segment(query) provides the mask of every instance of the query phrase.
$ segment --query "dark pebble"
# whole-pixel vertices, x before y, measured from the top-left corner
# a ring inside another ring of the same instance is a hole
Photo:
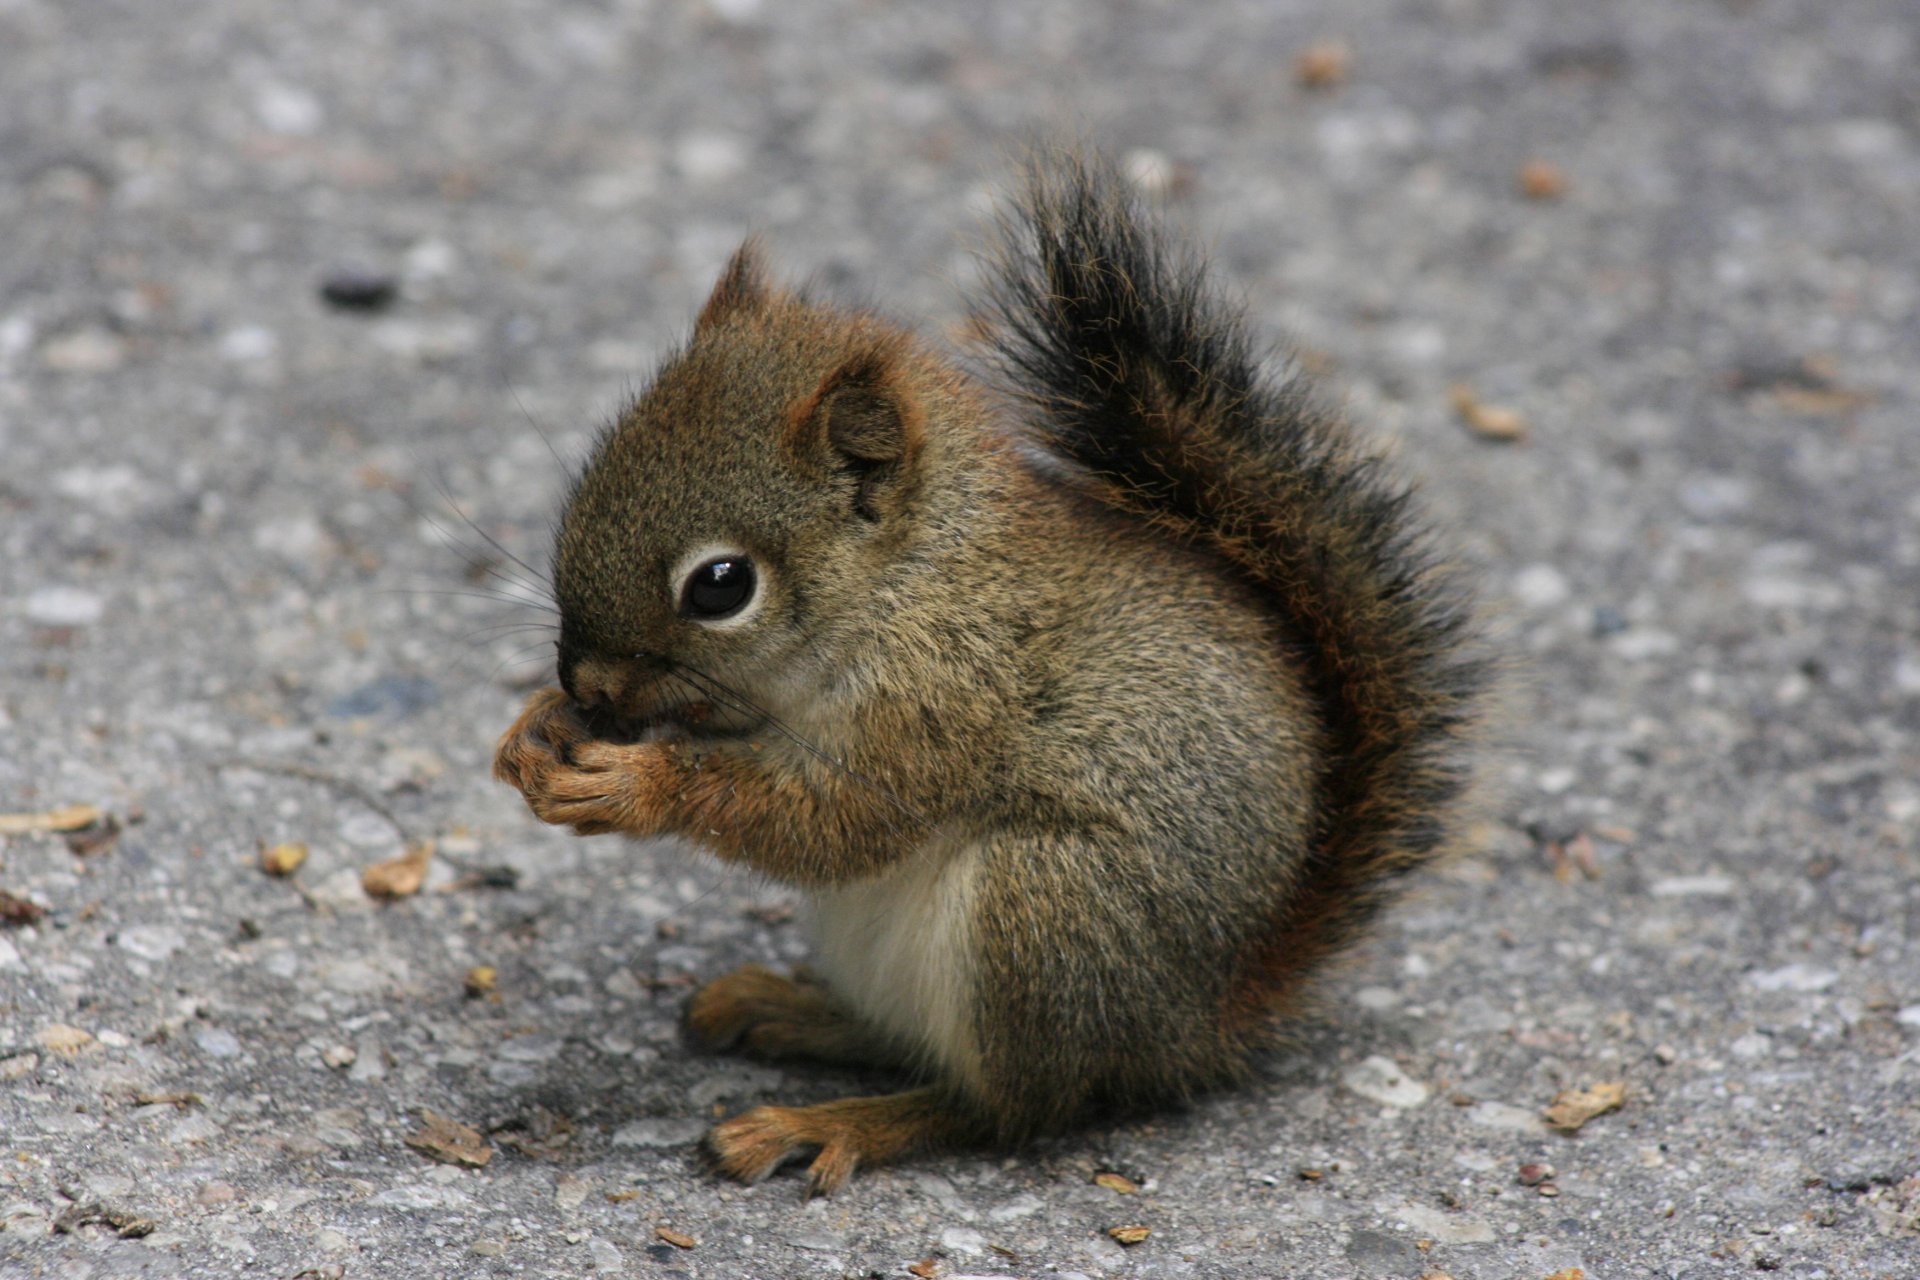
[[[376,680],[333,700],[327,707],[327,713],[333,717],[350,718],[376,715],[396,719],[405,718],[437,703],[439,699],[438,689],[432,681],[422,677],[389,676]]]
[[[1592,618],[1592,636],[1600,640],[1627,630],[1629,623],[1620,610],[1605,605],[1594,608]]]
[[[320,286],[321,298],[339,310],[374,312],[387,309],[398,297],[398,280],[392,275],[374,272],[345,269],[328,274]]]

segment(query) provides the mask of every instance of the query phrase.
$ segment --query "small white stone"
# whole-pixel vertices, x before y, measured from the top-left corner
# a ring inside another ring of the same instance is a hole
[[[111,372],[124,364],[126,353],[125,343],[111,331],[95,326],[89,326],[50,340],[42,347],[41,360],[49,368],[60,372],[88,374]]]
[[[529,1035],[509,1038],[502,1042],[495,1051],[500,1058],[510,1061],[535,1063],[549,1061],[558,1056],[564,1048],[564,1041],[559,1037],[547,1035]]]
[[[1571,788],[1578,776],[1576,770],[1566,767],[1558,767],[1545,770],[1538,777],[1537,784],[1541,792],[1550,795],[1559,795]]]
[[[1173,184],[1176,171],[1173,161],[1163,152],[1147,148],[1137,148],[1127,152],[1122,159],[1122,166],[1128,178],[1145,193],[1156,197],[1165,195]]]
[[[116,937],[116,945],[132,954],[153,962],[163,961],[186,944],[186,938],[180,930],[166,926],[134,926],[121,930]]]
[[[1761,991],[1783,991],[1809,993],[1822,991],[1837,982],[1839,976],[1835,971],[1804,963],[1793,963],[1774,970],[1749,975],[1749,983]]]
[[[439,239],[431,238],[418,242],[409,248],[403,260],[403,273],[411,279],[422,280],[441,278],[452,274],[459,264],[459,253],[448,243]]]
[[[1719,874],[1667,877],[1653,881],[1650,891],[1654,897],[1723,896],[1733,896],[1737,888],[1736,882],[1730,876]]]
[[[224,359],[235,362],[251,362],[266,359],[274,355],[279,347],[278,337],[272,330],[256,325],[245,325],[230,330],[221,336],[218,346],[219,353]]]
[[[20,954],[12,942],[3,936],[0,936],[0,969],[25,967]]]
[[[592,1180],[569,1174],[562,1174],[556,1183],[555,1198],[557,1208],[564,1213],[570,1213],[576,1210],[583,1204],[593,1188]]]
[[[53,490],[64,497],[109,509],[122,506],[137,498],[146,487],[138,472],[124,463],[105,466],[81,466],[65,469],[55,474],[52,483]]]
[[[87,626],[99,621],[105,612],[105,600],[99,593],[72,586],[53,586],[39,589],[29,594],[25,604],[25,614],[30,621],[44,626],[67,627]]]
[[[683,1145],[694,1142],[704,1133],[706,1126],[701,1120],[687,1118],[650,1118],[631,1122],[616,1131],[612,1139],[613,1145],[655,1148]]]
[[[291,136],[311,136],[324,124],[325,112],[319,98],[303,88],[278,82],[269,82],[256,92],[254,104],[256,113],[262,125],[272,133]]]
[[[1525,1133],[1544,1132],[1545,1124],[1536,1113],[1530,1110],[1502,1102],[1484,1101],[1476,1103],[1467,1110],[1466,1120],[1477,1127],[1495,1130]]]
[[[225,1029],[216,1027],[202,1029],[195,1034],[194,1041],[209,1056],[219,1059],[230,1059],[238,1057],[242,1054],[243,1048],[240,1041],[232,1032]]]
[[[1572,595],[1572,588],[1564,574],[1552,565],[1544,563],[1535,563],[1520,570],[1512,578],[1512,591],[1521,604],[1536,610],[1545,609],[1564,602]]]
[[[745,170],[749,157],[748,149],[742,139],[733,134],[713,132],[695,132],[681,139],[675,148],[674,154],[676,166],[685,177],[694,182],[705,183],[720,182]]]
[[[596,1271],[608,1273],[618,1272],[622,1268],[624,1261],[621,1251],[611,1242],[595,1237],[586,1242],[591,1266]]]
[[[1482,1244],[1494,1242],[1495,1234],[1490,1222],[1475,1215],[1450,1212],[1428,1206],[1406,1205],[1392,1214],[1395,1219],[1404,1223],[1420,1236],[1440,1244]]]
[[[1348,1090],[1370,1100],[1398,1109],[1415,1107],[1425,1102],[1430,1092],[1427,1086],[1410,1078],[1390,1059],[1375,1054],[1342,1072],[1341,1082]]]
[[[951,1252],[974,1256],[984,1253],[986,1248],[986,1239],[978,1229],[962,1227],[952,1227],[942,1231],[940,1237],[941,1246]]]
[[[995,1222],[1006,1222],[1019,1220],[1030,1216],[1044,1207],[1039,1198],[1030,1193],[1024,1193],[987,1212],[988,1219]]]
[[[1920,1003],[1902,1007],[1895,1015],[1895,1019],[1899,1024],[1907,1026],[1920,1027]]]

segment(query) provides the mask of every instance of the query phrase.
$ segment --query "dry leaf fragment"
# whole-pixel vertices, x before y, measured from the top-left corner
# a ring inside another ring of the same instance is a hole
[[[466,996],[476,999],[483,998],[493,993],[497,985],[498,975],[495,966],[479,965],[469,969],[464,976],[463,983]]]
[[[1136,1194],[1140,1189],[1139,1185],[1122,1174],[1112,1172],[1099,1172],[1092,1178],[1095,1184],[1120,1194]]]
[[[95,1044],[95,1037],[83,1029],[66,1024],[56,1024],[44,1028],[38,1035],[37,1039],[44,1048],[64,1056],[72,1057],[86,1051]]]
[[[437,1161],[477,1168],[485,1166],[492,1158],[493,1150],[483,1135],[473,1128],[424,1109],[421,1114],[423,1127],[405,1138],[406,1145]]]
[[[80,857],[90,857],[107,852],[116,844],[122,830],[120,822],[112,814],[106,814],[97,822],[65,833],[65,841],[70,852]]]
[[[1543,1110],[1542,1117],[1549,1126],[1569,1134],[1575,1133],[1591,1119],[1620,1108],[1625,1102],[1626,1088],[1624,1081],[1609,1081],[1595,1084],[1582,1089],[1565,1090],[1556,1095],[1551,1104]]]
[[[1147,1226],[1136,1224],[1111,1227],[1106,1234],[1124,1246],[1131,1246],[1141,1243],[1150,1237],[1152,1231]]]
[[[143,1106],[158,1105],[170,1105],[183,1110],[204,1105],[204,1099],[196,1092],[164,1092],[163,1093],[137,1094],[132,1100],[135,1105]]]
[[[1525,439],[1528,433],[1527,423],[1516,411],[1503,407],[1484,404],[1470,386],[1456,383],[1450,390],[1449,395],[1452,406],[1465,425],[1476,434],[1485,439],[1503,442],[1517,442]]]
[[[92,826],[103,818],[103,812],[96,806],[84,804],[71,804],[47,811],[35,813],[14,813],[0,814],[0,835],[77,831]]]
[[[298,842],[284,842],[260,849],[259,865],[266,874],[278,877],[290,876],[300,868],[308,856],[309,850],[306,844]]]
[[[693,1237],[673,1229],[662,1226],[655,1226],[655,1236],[669,1245],[685,1250],[696,1248],[697,1242]]]
[[[96,1201],[74,1205],[60,1214],[52,1224],[55,1234],[71,1234],[82,1226],[103,1225],[110,1227],[122,1238],[139,1238],[151,1234],[158,1226],[157,1222],[127,1210]]]
[[[369,896],[391,898],[409,896],[418,892],[424,882],[434,851],[432,840],[420,840],[409,844],[404,854],[399,857],[378,863],[365,869],[362,875],[362,888]]]
[[[605,1198],[612,1203],[623,1203],[638,1198],[644,1193],[638,1189],[631,1189],[606,1193]]]
[[[930,1257],[908,1265],[907,1269],[909,1273],[923,1280],[933,1280],[938,1271],[938,1260]]]
[[[0,926],[20,926],[34,924],[46,915],[46,909],[27,899],[0,889]]]
[[[1516,184],[1521,194],[1527,198],[1542,201],[1557,200],[1566,194],[1570,185],[1568,178],[1560,168],[1544,160],[1535,159],[1522,166],[1517,175]]]
[[[1545,1280],[1585,1280],[1585,1271],[1579,1267],[1570,1267],[1555,1272],[1545,1278]]]
[[[1352,56],[1351,48],[1342,41],[1330,40],[1316,43],[1303,50],[1295,60],[1295,78],[1301,87],[1311,90],[1325,90],[1335,88],[1345,83],[1350,75]]]

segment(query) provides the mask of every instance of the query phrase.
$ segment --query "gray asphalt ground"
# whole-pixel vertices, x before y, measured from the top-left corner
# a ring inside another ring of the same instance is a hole
[[[0,1102],[0,1277],[872,1276],[1049,1275],[1513,1278],[1920,1276],[1920,74],[1920,10],[1909,0],[1373,0],[1220,4],[573,0],[300,4],[0,0],[0,812],[97,805],[120,829],[0,836]],[[1098,1126],[1013,1156],[945,1156],[863,1175],[840,1197],[805,1204],[791,1172],[748,1190],[714,1180],[691,1143],[711,1117],[760,1102],[826,1100],[881,1081],[700,1057],[676,1031],[687,983],[742,963],[804,956],[791,896],[670,848],[577,840],[539,825],[485,773],[491,745],[548,660],[507,553],[540,565],[564,470],[688,320],[728,249],[755,228],[796,275],[947,332],[990,201],[1031,133],[1087,135],[1114,149],[1200,233],[1263,325],[1291,332],[1359,419],[1395,445],[1487,596],[1516,678],[1504,786],[1479,853],[1428,877],[1333,987],[1332,1014],[1253,1086],[1147,1122]],[[439,1163],[404,1143],[430,1111],[484,1131],[486,1167]],[[422,893],[375,903],[360,874],[420,838],[439,850]],[[1560,1091],[1619,1081],[1625,1104],[1567,1136],[1540,1119]],[[320,285],[349,271],[398,284],[384,311],[329,305]],[[1325,40],[1351,53],[1335,84],[1303,86],[1298,59]],[[1524,423],[1524,440],[1491,440],[1462,420],[1457,385],[1494,427]],[[290,880],[259,870],[260,847],[310,847]],[[473,966],[496,970],[491,994],[465,994]]]

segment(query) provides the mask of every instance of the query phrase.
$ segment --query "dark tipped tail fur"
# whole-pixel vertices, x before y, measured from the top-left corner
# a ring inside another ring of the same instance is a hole
[[[1292,1007],[1309,972],[1350,943],[1386,900],[1397,876],[1431,859],[1457,836],[1468,775],[1462,743],[1470,734],[1488,673],[1473,651],[1468,600],[1436,566],[1406,512],[1408,491],[1296,379],[1264,375],[1238,310],[1216,295],[1200,257],[1165,236],[1110,167],[1072,160],[1035,168],[1025,201],[1009,224],[1003,268],[990,296],[999,321],[995,351],[1039,446],[1082,467],[1101,499],[1220,554],[1266,592],[1308,643],[1335,753],[1323,785],[1318,841],[1265,941],[1248,957],[1231,1021]]]

